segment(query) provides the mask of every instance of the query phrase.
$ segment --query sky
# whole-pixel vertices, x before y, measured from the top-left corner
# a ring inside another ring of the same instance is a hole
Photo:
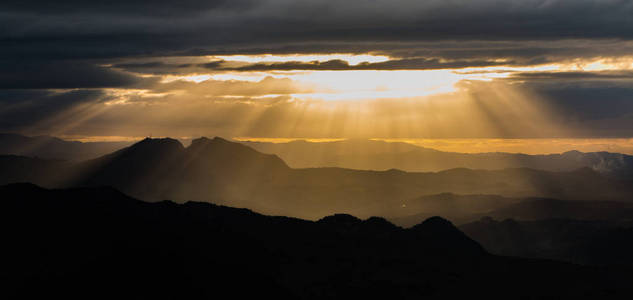
[[[0,9],[0,132],[45,134],[91,140],[153,136],[191,137],[202,136],[335,139],[340,138],[369,138],[403,140],[453,139],[526,140],[600,140],[607,147],[630,147],[633,130],[633,2],[628,0],[391,0],[299,1],[283,0],[83,1],[3,0]]]

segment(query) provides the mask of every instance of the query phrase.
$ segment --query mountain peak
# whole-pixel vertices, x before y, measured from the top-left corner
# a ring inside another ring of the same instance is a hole
[[[209,145],[230,145],[234,144],[236,145],[240,145],[242,144],[232,142],[226,139],[217,136],[210,139],[206,137],[202,137],[195,139],[193,139],[190,146],[189,147],[194,149],[199,147],[203,147]]]
[[[373,216],[363,221],[363,223],[367,228],[367,226],[373,229],[377,229],[390,230],[398,228],[398,227],[384,218],[380,217]]]
[[[205,137],[201,137],[196,139],[192,140],[191,145],[186,149],[190,152],[195,153],[200,153],[205,152],[211,150],[216,154],[221,153],[228,155],[237,155],[237,153],[258,153],[257,151],[247,146],[240,143],[233,142],[220,137],[215,137],[211,139]]]
[[[219,137],[215,137],[211,139],[204,137],[192,140],[190,146],[185,149],[186,153],[191,159],[196,161],[196,164],[211,166],[217,171],[221,170],[242,176],[264,178],[274,170],[288,169],[287,165],[275,155],[261,153],[251,147]],[[198,172],[208,172],[207,168],[202,168]]]
[[[131,146],[130,148],[161,147],[170,147],[184,149],[184,146],[178,140],[170,138],[150,138],[148,137],[144,139]]]
[[[571,150],[569,151],[564,152],[561,154],[566,155],[576,155],[576,156],[585,154],[586,153],[576,150]]]
[[[140,158],[143,156],[153,156],[151,157],[159,156],[167,154],[179,153],[184,150],[184,146],[177,140],[170,138],[150,138],[148,137],[136,143],[113,154],[118,155],[123,155],[129,157],[133,157]]]
[[[341,214],[336,214],[328,216],[325,217],[319,220],[318,219],[318,223],[331,224],[340,224],[349,225],[358,224],[362,222],[363,221],[354,216],[347,214],[339,213]]]
[[[434,216],[427,219],[421,223],[412,227],[411,229],[418,232],[423,233],[442,234],[440,235],[450,234],[461,233],[457,227],[453,223],[448,220],[438,216]]]
[[[477,253],[482,254],[486,252],[479,244],[467,236],[451,222],[439,216],[434,216],[411,228],[419,237],[428,239],[434,243],[441,241],[438,245],[451,245],[447,250],[447,248],[437,247],[438,250],[445,251],[450,251],[466,253]],[[430,246],[438,246],[433,244]]]
[[[437,228],[443,227],[446,228],[457,228],[450,221],[439,216],[434,216],[427,219],[420,224],[426,226],[431,226]]]

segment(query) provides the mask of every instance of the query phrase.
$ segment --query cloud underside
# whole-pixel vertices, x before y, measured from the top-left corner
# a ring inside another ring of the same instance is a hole
[[[571,1],[555,0],[484,0],[432,1],[388,0],[320,1],[263,0],[205,1],[197,0],[177,1],[110,1],[106,4],[72,0],[56,1],[54,5],[42,0],[7,0],[0,4],[3,46],[0,54],[73,58],[117,57],[135,55],[191,54],[277,52],[297,53],[335,51],[366,52],[373,46],[383,51],[400,52],[398,44],[407,42],[480,40],[485,41],[521,41],[573,39],[629,39],[633,37],[630,19],[633,6],[628,0],[608,0],[604,1],[584,0]],[[543,51],[536,44],[534,49],[525,47],[525,51]]]
[[[109,1],[107,5],[82,1],[56,1],[54,5],[42,0],[5,1],[0,6],[0,131],[94,135],[181,135],[342,137],[349,136],[386,137],[633,137],[633,22],[633,2],[623,0],[593,1],[522,0],[432,1],[292,1],[288,0],[180,1]],[[385,97],[345,103],[325,102],[312,95],[337,92],[286,75],[304,72],[401,71],[411,70],[499,73],[489,81],[459,80],[454,91],[421,96]],[[274,54],[283,55],[335,53],[385,55],[388,61],[352,63],[343,59],[259,62],[235,61],[217,56]],[[585,68],[583,62],[600,61],[611,68]],[[239,79],[240,74],[261,74],[256,80]],[[575,67],[568,69],[542,69],[550,64]],[[192,82],[186,76],[207,76]]]

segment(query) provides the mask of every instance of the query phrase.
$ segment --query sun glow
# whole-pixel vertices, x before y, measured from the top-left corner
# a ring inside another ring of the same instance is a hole
[[[167,136],[213,136],[236,137],[240,140],[254,140],[250,137],[269,138],[269,142],[285,142],[298,139],[319,142],[353,138],[411,139],[411,143],[447,151],[466,152],[500,151],[534,153],[566,151],[572,149],[603,150],[629,153],[629,141],[607,141],[601,146],[597,144],[585,145],[575,141],[556,144],[552,141],[533,139],[515,143],[508,139],[524,137],[539,138],[574,136],[597,136],[585,128],[570,128],[547,99],[519,83],[526,73],[550,73],[580,71],[590,69],[598,72],[628,70],[633,60],[598,58],[529,66],[504,66],[422,70],[280,70],[249,71],[191,68],[204,73],[175,73],[155,76],[158,80],[138,88],[105,89],[101,102],[93,107],[83,107],[82,113],[87,116],[58,131],[67,134],[84,135],[83,120],[106,118],[113,121],[132,119],[135,126],[125,126],[97,134],[104,136],[143,136],[151,132],[158,132],[153,124],[176,124],[168,126],[160,125],[160,134]],[[344,58],[352,64],[367,61],[384,61],[390,58],[370,55],[349,56],[325,55],[289,55],[233,56],[212,56],[213,60],[223,59],[227,64],[324,60]],[[499,137],[508,142],[499,142],[493,139],[455,140],[462,137]],[[61,114],[55,120],[67,118],[69,114]],[[50,128],[49,122],[45,121],[41,127]],[[437,141],[444,137],[454,139]]]
[[[185,81],[195,82],[197,83],[209,80],[214,78],[215,77],[209,74],[195,74],[193,75],[179,76],[171,75],[167,75],[162,77],[161,83],[169,83],[171,82],[180,80]]]
[[[455,84],[467,77],[447,70],[402,70],[398,71],[324,71],[287,75],[287,77],[297,81],[310,83],[316,86],[317,93],[293,95],[301,99],[346,100],[361,100],[395,98],[408,98],[426,96],[434,94],[450,93],[455,91]]]
[[[589,59],[580,59],[562,62],[528,66],[498,66],[427,70],[301,70],[237,71],[218,71],[206,74],[166,75],[162,77],[162,83],[180,81],[200,83],[211,80],[218,81],[227,81],[260,82],[266,78],[289,79],[301,86],[310,86],[311,92],[290,93],[293,98],[305,100],[349,101],[384,99],[412,98],[454,93],[459,89],[458,83],[464,81],[487,81],[511,78],[516,74],[539,72],[609,71],[633,70],[633,58],[623,57],[616,59],[601,58]],[[207,58],[215,61],[222,60],[230,62],[253,63],[309,62],[339,59],[349,62],[351,66],[366,62],[371,63],[387,61],[391,59],[386,56],[366,54],[360,55],[345,54],[301,55],[278,55],[265,54],[261,55],[241,55],[211,56]]]

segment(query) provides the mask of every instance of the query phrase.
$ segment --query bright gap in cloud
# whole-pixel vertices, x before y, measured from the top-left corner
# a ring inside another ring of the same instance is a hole
[[[400,70],[398,71],[322,71],[288,75],[285,76],[298,82],[304,82],[316,86],[316,92],[311,94],[298,94],[293,96],[302,99],[341,100],[362,100],[386,98],[401,98],[427,96],[432,94],[449,93],[455,91],[455,84],[466,77],[447,70],[429,70],[421,71]]]
[[[517,73],[542,72],[571,72],[617,70],[633,70],[633,58],[609,59],[601,58],[586,60],[576,60],[560,63],[518,67],[514,66],[475,67],[455,69],[420,70],[355,70],[317,71],[311,70],[242,72],[236,71],[205,74],[194,74],[177,76],[171,75],[164,76],[162,82],[166,83],[178,80],[200,83],[209,80],[258,82],[267,77],[276,78],[288,78],[301,85],[313,87],[313,93],[305,93],[291,94],[298,99],[311,100],[344,101],[424,97],[430,95],[451,93],[457,90],[456,84],[463,80],[488,81],[499,79],[508,78]],[[354,63],[359,63],[365,61],[382,61],[390,59],[386,56],[329,54],[327,55],[292,55],[284,56],[270,55],[250,56],[240,55],[218,56],[212,58],[232,59],[246,61],[254,63],[265,62],[301,61],[324,60],[342,58]]]

